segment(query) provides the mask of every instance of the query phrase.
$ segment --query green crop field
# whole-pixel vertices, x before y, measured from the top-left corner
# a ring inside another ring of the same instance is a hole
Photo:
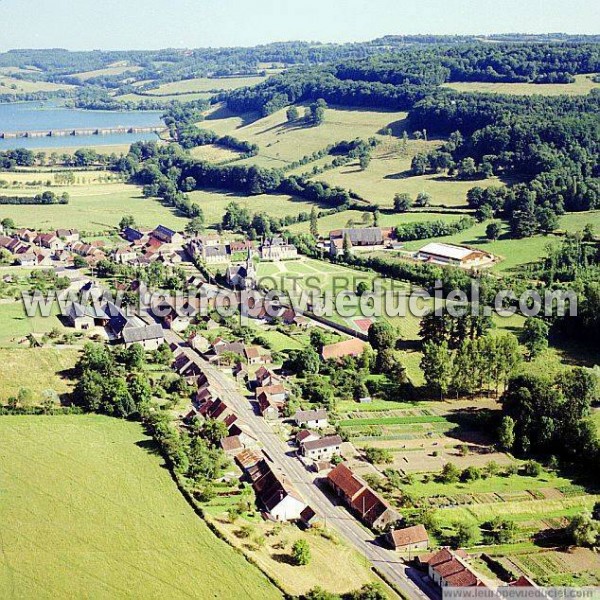
[[[2,478],[2,501],[0,505],[0,520],[2,524],[2,552],[0,556],[0,598],[132,598],[243,598],[269,599],[282,597],[262,574],[238,553],[215,536],[184,500],[139,424],[98,416],[6,417],[0,417],[0,459]]]
[[[147,199],[142,196],[140,187],[127,184],[112,183],[108,184],[94,184],[51,188],[55,193],[60,194],[65,190],[71,196],[67,205],[52,205],[38,206],[34,205],[12,206],[4,205],[0,207],[0,218],[11,217],[18,226],[37,228],[47,230],[59,227],[73,227],[85,231],[102,231],[117,226],[123,215],[132,214],[139,226],[154,227],[160,223],[175,229],[182,229],[188,220],[175,214],[172,209],[162,206],[156,199]],[[38,194],[39,190],[18,189],[18,194],[31,195]]]
[[[476,82],[461,82],[444,84],[444,86],[462,92],[481,92],[498,94],[529,95],[540,94],[542,95],[553,96],[565,94],[570,95],[583,95],[588,94],[591,90],[600,88],[600,84],[593,82],[591,75],[575,75],[576,83],[568,84],[545,84],[523,83],[498,83]]]

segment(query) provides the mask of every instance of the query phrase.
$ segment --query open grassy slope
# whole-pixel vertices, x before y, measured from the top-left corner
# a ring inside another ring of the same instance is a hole
[[[0,473],[2,496],[0,511],[2,552],[0,556],[0,598],[200,598],[246,598],[269,599],[281,597],[259,571],[213,534],[185,502],[138,424],[96,416],[57,416],[53,417],[0,417]]]
[[[139,226],[155,227],[159,223],[177,229],[182,229],[187,221],[185,218],[178,216],[169,208],[163,206],[154,199],[147,199],[142,196],[140,187],[121,183],[92,184],[50,188],[59,195],[65,190],[71,196],[67,205],[26,206],[4,205],[0,208],[0,218],[11,217],[17,225],[46,229],[53,229],[59,227],[72,227],[87,231],[102,231],[117,226],[123,215],[132,214]],[[40,190],[20,189],[14,194],[21,195],[36,195]],[[12,192],[4,190],[5,195]]]
[[[591,90],[600,88],[600,84],[593,82],[591,75],[575,75],[576,82],[569,84],[545,84],[523,83],[497,83],[475,82],[465,82],[449,83],[442,86],[463,92],[480,92],[500,94],[523,95],[531,95],[538,94],[550,96],[563,95],[581,95],[588,94]]]

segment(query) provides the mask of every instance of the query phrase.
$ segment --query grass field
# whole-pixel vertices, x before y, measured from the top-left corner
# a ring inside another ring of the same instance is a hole
[[[85,81],[97,77],[120,75],[127,72],[135,72],[141,70],[143,67],[135,66],[129,66],[120,64],[101,69],[73,74],[72,77],[75,77],[81,81]]]
[[[185,226],[187,219],[176,215],[172,209],[162,206],[156,199],[147,199],[142,196],[140,187],[132,185],[119,183],[98,184],[94,183],[85,185],[51,188],[55,193],[60,194],[65,190],[71,196],[67,205],[25,206],[0,206],[0,218],[11,217],[18,226],[31,227],[47,230],[59,227],[72,227],[84,231],[102,231],[117,226],[123,215],[132,214],[139,226],[154,227],[160,223],[168,227],[180,230]],[[35,190],[19,189],[19,193],[26,195],[39,193]]]
[[[372,225],[372,214],[356,210],[346,210],[330,215],[318,219],[319,236],[327,237],[330,230],[347,227],[352,221],[355,227],[369,226]],[[380,214],[379,221],[379,225],[383,227],[392,227],[407,223],[441,220],[448,222],[454,222],[460,219],[464,215],[458,214],[446,214],[427,212],[420,212],[415,211],[402,214]],[[309,233],[310,222],[306,221],[290,225],[287,229],[292,232],[297,233]],[[365,222],[363,218],[368,218],[369,220]]]
[[[585,212],[569,213],[561,217],[559,227],[564,230],[570,232],[582,231],[586,225],[590,224],[594,226],[596,236],[600,235],[600,211],[587,211]]]
[[[70,378],[69,371],[75,365],[79,351],[70,349],[36,348],[18,348],[12,349],[0,348],[0,401],[6,401],[9,396],[17,395],[21,388],[29,389],[34,395],[34,403],[39,403],[43,392],[49,389],[53,390],[60,396],[71,391],[74,383]]]
[[[31,318],[27,317],[24,311],[23,304],[20,302],[0,303],[0,347],[12,347],[17,346],[24,337],[32,333],[39,334],[49,333],[53,328],[57,328],[62,331],[66,331],[57,318],[53,317],[46,318],[38,315]],[[58,307],[51,313],[54,315],[58,314]]]
[[[219,105],[209,111],[200,126],[214,130],[221,135],[230,134],[240,139],[259,144],[259,155],[245,160],[248,164],[257,164],[267,167],[281,167],[338,141],[349,140],[359,137],[366,139],[385,127],[391,126],[395,133],[402,133],[406,112],[375,111],[327,108],[324,123],[317,127],[287,124],[285,109],[263,118],[256,119],[256,115],[235,116]],[[306,169],[312,168],[308,165]]]
[[[466,92],[481,92],[498,94],[529,95],[540,94],[542,95],[553,96],[565,94],[570,95],[583,95],[588,94],[591,90],[600,88],[600,84],[592,82],[592,75],[575,75],[576,83],[568,84],[545,84],[523,83],[497,83],[475,82],[461,82],[444,84],[443,87],[451,88],[457,91]]]
[[[242,155],[237,151],[214,144],[209,145],[201,146],[193,148],[190,151],[191,155],[195,158],[215,163],[224,161],[238,159]]]
[[[314,179],[353,190],[366,199],[383,207],[392,207],[395,193],[409,193],[413,199],[422,191],[431,195],[431,205],[466,206],[466,193],[475,185],[483,187],[502,186],[503,182],[496,178],[479,181],[462,181],[442,175],[434,174],[419,176],[411,176],[410,169],[412,157],[419,152],[426,152],[438,146],[440,141],[422,141],[411,140],[408,144],[406,152],[400,151],[397,141],[390,142],[388,137],[383,144],[374,150],[370,164],[363,171],[357,161],[325,172],[314,177]]]
[[[253,86],[263,82],[267,78],[263,76],[247,77],[207,78],[196,78],[183,80],[165,84],[147,91],[146,94],[154,96],[160,96],[178,94],[185,94],[197,92],[210,93],[214,91],[230,90],[248,86]]]
[[[233,201],[253,213],[265,212],[274,217],[283,217],[287,215],[297,216],[301,212],[309,212],[314,205],[317,209],[326,207],[298,198],[285,195],[262,195],[250,196],[216,190],[199,190],[187,194],[192,202],[197,202],[204,212],[206,226],[213,227],[221,222],[227,205]]]
[[[18,79],[8,76],[0,76],[0,94],[9,93],[22,93],[47,92],[62,90],[70,90],[75,89],[76,86],[65,84],[56,84],[56,83],[40,81],[36,82]]]
[[[0,505],[0,519],[2,523],[2,552],[0,556],[0,597],[7,598],[161,598],[241,598],[272,599],[282,597],[260,572],[235,551],[215,536],[183,499],[139,424],[97,416],[54,416],[50,417],[1,417],[0,422],[0,470],[2,474],[2,501]]]
[[[405,250],[416,251],[427,243],[437,241],[451,244],[466,245],[491,253],[500,258],[501,262],[493,267],[494,271],[503,272],[510,271],[522,265],[533,262],[546,255],[546,246],[557,241],[556,236],[536,236],[524,239],[511,239],[506,234],[496,241],[490,241],[485,237],[486,223],[481,223],[455,235],[421,241],[407,242],[405,246]]]

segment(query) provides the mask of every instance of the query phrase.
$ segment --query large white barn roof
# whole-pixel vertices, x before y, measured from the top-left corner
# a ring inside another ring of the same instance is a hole
[[[428,254],[456,260],[463,260],[474,252],[474,251],[468,248],[457,246],[441,243],[437,243],[429,243],[419,250],[420,253]]]

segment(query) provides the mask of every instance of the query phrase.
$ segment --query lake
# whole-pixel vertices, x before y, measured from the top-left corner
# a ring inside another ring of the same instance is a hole
[[[49,103],[31,102],[0,104],[0,132],[29,131],[36,131],[58,129],[74,129],[132,127],[149,127],[161,125],[160,111],[98,111],[70,109]],[[159,138],[153,133],[139,133],[135,134],[117,134],[53,137],[46,136],[38,138],[16,138],[0,139],[0,150],[20,148],[80,147],[91,146],[128,144],[141,140],[155,140]]]

